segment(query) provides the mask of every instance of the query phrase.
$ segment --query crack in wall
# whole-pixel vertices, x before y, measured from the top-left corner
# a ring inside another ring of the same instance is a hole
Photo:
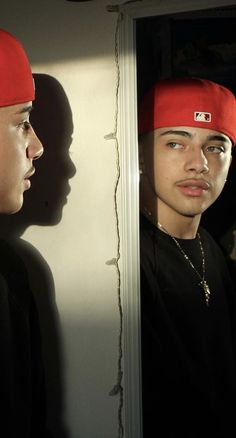
[[[118,116],[119,110],[119,99],[120,77],[119,54],[119,33],[120,23],[122,19],[122,14],[119,13],[117,19],[115,33],[114,54],[116,70],[115,104],[114,127],[114,131],[103,138],[115,141],[116,163],[116,176],[114,190],[114,202],[115,218],[117,238],[117,250],[116,257],[106,262],[107,265],[111,266],[115,266],[117,277],[117,294],[118,302],[119,322],[118,345],[117,374],[117,379],[115,385],[109,393],[110,396],[119,396],[118,415],[118,438],[124,438],[123,409],[124,404],[123,395],[123,385],[122,387],[123,371],[122,363],[123,357],[123,311],[121,295],[121,275],[119,266],[120,254],[120,229],[119,222],[118,203],[117,199],[120,177],[120,160],[119,143],[117,137]]]

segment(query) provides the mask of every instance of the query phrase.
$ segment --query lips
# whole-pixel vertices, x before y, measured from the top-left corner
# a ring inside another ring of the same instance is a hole
[[[25,174],[24,179],[24,189],[26,190],[30,189],[31,185],[30,179],[29,179],[35,172],[35,168],[32,166],[30,170]]]
[[[35,172],[35,168],[33,167],[25,174],[24,178],[25,180],[30,178]]]
[[[206,181],[202,179],[186,179],[188,180],[184,180],[177,183],[177,186],[182,193],[187,196],[197,197],[201,197],[204,193],[210,189],[210,184]]]

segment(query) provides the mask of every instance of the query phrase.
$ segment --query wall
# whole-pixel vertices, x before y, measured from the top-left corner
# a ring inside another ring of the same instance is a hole
[[[35,104],[35,124],[37,131],[45,146],[45,155],[36,165],[37,173],[32,181],[32,191],[26,194],[24,210],[4,224],[5,232],[9,234],[29,267],[30,280],[38,303],[42,325],[49,397],[49,422],[57,437],[80,438],[109,438],[117,436],[118,424],[119,395],[113,396],[109,395],[117,379],[119,312],[117,301],[117,273],[115,267],[105,263],[117,255],[116,218],[114,204],[114,191],[117,175],[115,141],[104,139],[114,128],[116,79],[116,66],[114,60],[114,41],[117,15],[106,11],[106,1],[75,3],[62,0],[41,0],[37,2],[29,0],[9,0],[1,6],[0,26],[14,33],[21,39],[30,59],[36,78],[37,94],[40,102]]]

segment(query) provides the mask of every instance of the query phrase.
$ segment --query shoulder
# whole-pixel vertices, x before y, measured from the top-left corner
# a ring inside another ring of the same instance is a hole
[[[140,259],[141,271],[143,268],[144,271],[149,273],[153,272],[157,273],[161,267],[166,266],[170,259],[172,259],[173,253],[176,255],[176,249],[170,237],[166,234],[161,231],[144,217],[140,217]]]
[[[0,284],[2,292],[5,291],[6,296],[8,296],[9,302],[25,311],[28,309],[30,301],[30,295],[31,295],[29,287],[27,270],[23,261],[14,248],[10,243],[3,239],[0,239]]]

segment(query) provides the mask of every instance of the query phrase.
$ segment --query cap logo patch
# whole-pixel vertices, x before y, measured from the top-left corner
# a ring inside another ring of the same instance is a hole
[[[194,121],[203,122],[211,122],[211,113],[205,112],[194,112]]]

